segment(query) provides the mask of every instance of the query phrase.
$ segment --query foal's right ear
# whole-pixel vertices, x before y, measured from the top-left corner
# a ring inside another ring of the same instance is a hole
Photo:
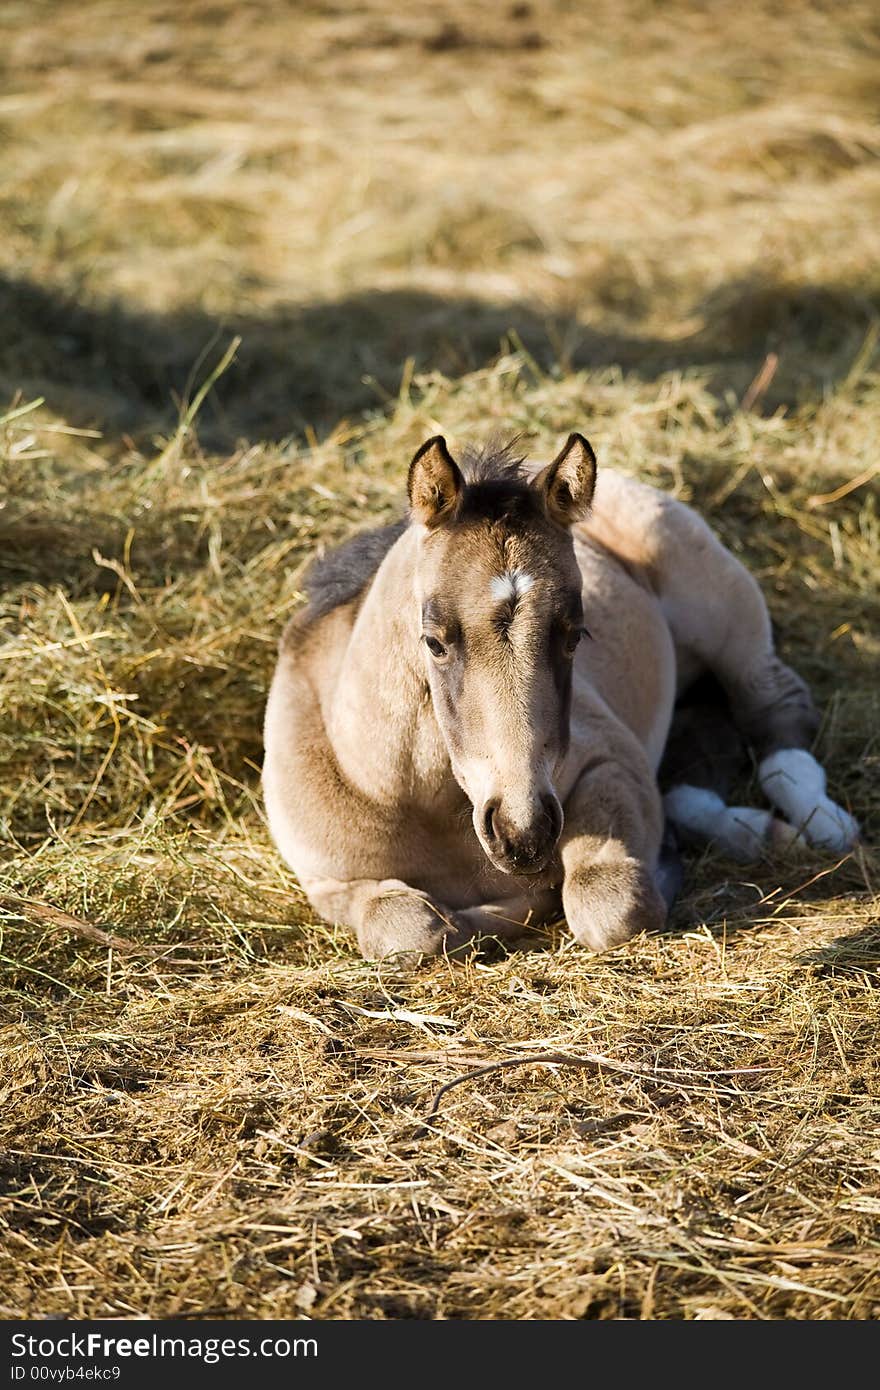
[[[431,529],[450,519],[455,513],[465,483],[462,474],[449,452],[444,438],[439,435],[430,439],[417,451],[410,465],[408,477],[408,491],[411,510],[415,520]]]
[[[535,484],[543,495],[548,515],[558,524],[566,528],[583,519],[589,511],[595,487],[597,467],[595,455],[590,444],[581,434],[572,433],[555,460],[537,476]]]

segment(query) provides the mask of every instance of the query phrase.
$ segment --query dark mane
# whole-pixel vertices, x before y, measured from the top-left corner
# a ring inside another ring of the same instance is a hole
[[[516,438],[505,444],[494,438],[481,448],[466,447],[460,458],[460,466],[466,483],[457,514],[458,521],[499,522],[521,524],[531,518],[538,509],[537,495],[530,483],[530,475],[525,466],[525,458],[515,452]]]
[[[524,469],[525,456],[515,453],[517,437],[504,444],[498,438],[492,438],[482,447],[466,446],[462,453],[459,461],[461,469],[467,483],[473,486],[480,486],[488,484],[498,484],[513,488],[522,488],[528,484],[528,476]]]
[[[390,524],[355,534],[339,545],[313,560],[303,576],[302,586],[307,593],[308,603],[294,617],[285,635],[285,640],[305,630],[335,609],[351,601],[359,595],[376,572],[387,554],[406,528],[408,522],[401,520]]]

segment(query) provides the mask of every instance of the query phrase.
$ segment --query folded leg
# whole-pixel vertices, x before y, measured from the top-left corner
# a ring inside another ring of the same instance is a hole
[[[595,951],[607,950],[641,931],[662,928],[668,910],[656,878],[663,823],[662,809],[654,775],[634,741],[627,757],[596,761],[585,770],[565,804],[565,826],[560,844],[564,874],[562,894],[565,917],[575,938]]]
[[[353,929],[364,958],[374,960],[399,955],[414,958],[454,952],[482,937],[511,939],[523,934],[536,917],[553,916],[553,903],[558,907],[558,893],[542,895],[527,901],[523,898],[454,911],[433,900],[425,893],[399,880],[350,880],[306,880],[303,885],[313,907],[328,921],[341,923]]]

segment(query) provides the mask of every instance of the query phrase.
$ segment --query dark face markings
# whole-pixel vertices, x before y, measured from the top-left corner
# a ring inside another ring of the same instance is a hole
[[[557,743],[561,754],[567,752],[570,725],[573,659],[584,632],[581,591],[560,581],[559,576],[549,575],[539,585],[529,602],[528,594],[494,604],[488,624],[483,611],[481,623],[472,624],[480,630],[468,633],[457,615],[454,599],[449,595],[432,595],[422,605],[422,640],[430,655],[435,695],[451,745],[457,750],[462,746],[462,732],[455,715],[465,690],[467,652],[492,660],[498,656],[497,647],[505,661],[514,660],[538,669],[549,667],[556,697],[554,710],[544,709],[549,718],[548,741]],[[527,651],[534,654],[531,661],[512,643],[513,629],[518,617],[530,623],[532,631]],[[548,615],[547,593],[551,595]]]
[[[583,625],[580,576],[570,538],[528,506],[522,516],[510,514],[460,520],[448,528],[440,528],[428,538],[424,556],[421,634],[435,709],[452,756],[481,756],[490,729],[514,729],[525,717],[531,735],[552,759],[564,754],[568,746],[572,696],[572,666]]]

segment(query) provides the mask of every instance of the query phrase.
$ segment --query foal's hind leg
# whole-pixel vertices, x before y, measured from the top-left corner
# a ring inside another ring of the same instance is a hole
[[[672,499],[664,498],[656,521],[651,569],[662,605],[678,649],[685,661],[714,673],[727,695],[733,720],[757,755],[760,784],[766,796],[812,847],[843,853],[858,837],[858,823],[826,795],[825,772],[808,750],[818,726],[818,715],[805,683],[775,652],[768,610],[756,581],[695,514]]]
[[[713,676],[702,676],[677,705],[658,776],[668,820],[674,825],[680,844],[701,846],[712,844],[731,857],[747,863],[767,851],[778,851],[805,844],[795,828],[762,809],[727,804],[733,784],[748,768],[748,752],[745,740],[733,722],[725,694]]]

